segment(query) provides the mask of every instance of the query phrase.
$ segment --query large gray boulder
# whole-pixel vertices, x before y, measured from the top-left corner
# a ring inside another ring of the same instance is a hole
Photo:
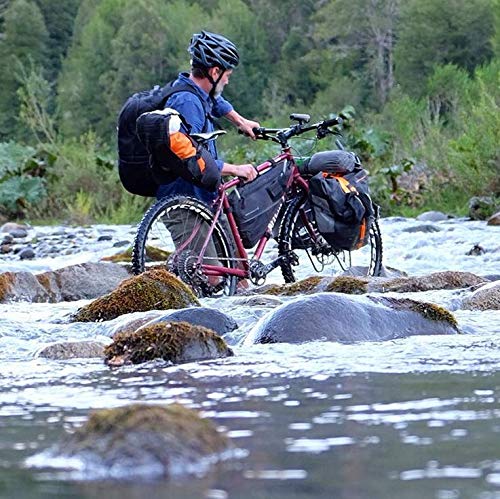
[[[464,309],[475,310],[500,310],[500,280],[489,283],[480,287],[464,300],[462,305]]]
[[[191,307],[173,311],[162,315],[148,323],[147,326],[160,322],[186,322],[190,324],[204,327],[209,329],[222,336],[238,328],[238,324],[231,317],[216,309],[207,307]]]
[[[300,343],[315,340],[337,341],[344,343],[351,343],[359,341],[384,341],[416,335],[454,334],[458,332],[456,321],[450,313],[436,305],[412,300],[381,297],[354,296],[335,293],[319,293],[294,300],[277,308],[260,320],[244,341],[245,344],[260,343]]]
[[[0,275],[0,303],[14,301],[41,302],[57,303],[63,301],[71,301],[97,298],[108,293],[117,287],[119,283],[130,276],[127,270],[121,265],[110,263],[83,263],[35,275],[27,271],[15,272],[5,272]]]

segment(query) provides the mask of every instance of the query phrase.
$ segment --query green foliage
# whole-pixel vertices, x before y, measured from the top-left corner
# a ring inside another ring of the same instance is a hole
[[[424,96],[425,81],[437,65],[452,64],[465,69],[471,74],[477,66],[489,61],[493,55],[492,40],[494,29],[493,0],[448,0],[444,2],[437,2],[433,0],[409,0],[403,5],[397,45],[395,51],[395,63],[397,79],[405,91],[414,96]]]
[[[48,34],[42,14],[36,4],[28,0],[13,0],[5,11],[4,32],[0,40],[0,141],[8,137],[25,138],[24,129],[16,122],[19,109],[19,101],[15,93],[19,87],[18,75],[20,66],[26,66],[31,60],[32,64],[43,66],[47,58],[47,52]]]
[[[38,203],[46,196],[45,181],[42,177],[45,171],[46,163],[34,147],[22,146],[13,142],[0,143],[0,213],[10,216],[24,216],[33,205]]]

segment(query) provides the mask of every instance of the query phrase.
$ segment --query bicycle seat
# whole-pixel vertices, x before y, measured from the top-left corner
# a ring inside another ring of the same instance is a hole
[[[224,130],[216,130],[212,132],[198,133],[193,133],[189,135],[197,142],[201,143],[205,143],[215,139],[219,136],[228,133]]]
[[[310,115],[306,114],[293,113],[289,116],[291,120],[297,121],[301,124],[308,123],[310,120]]]

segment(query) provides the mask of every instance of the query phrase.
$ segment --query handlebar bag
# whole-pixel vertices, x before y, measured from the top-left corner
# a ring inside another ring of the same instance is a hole
[[[335,249],[352,251],[366,245],[369,239],[369,232],[374,215],[373,205],[369,193],[367,171],[357,167],[351,172],[344,175],[339,175],[323,172],[318,173],[311,178],[309,182],[310,189],[309,196],[318,230],[327,242]]]
[[[228,197],[244,247],[248,249],[256,245],[259,239],[265,234],[266,230],[277,213],[283,196],[286,191],[292,172],[291,164],[284,160],[277,163],[272,163],[272,167],[262,173],[253,181],[242,185],[230,193]]]
[[[181,131],[181,127],[184,122],[183,118],[176,110],[169,108],[142,113],[136,120],[137,134],[149,153],[149,162],[152,176],[157,184],[163,184],[171,182],[180,177],[187,181],[211,191],[215,191],[220,184],[221,176],[215,160],[208,150],[200,144],[196,143],[192,138]]]

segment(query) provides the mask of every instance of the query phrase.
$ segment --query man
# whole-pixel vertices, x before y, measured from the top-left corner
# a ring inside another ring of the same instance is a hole
[[[259,123],[242,117],[222,95],[223,89],[228,83],[233,70],[239,64],[239,55],[235,45],[228,39],[218,34],[203,31],[199,34],[193,34],[188,50],[191,56],[191,73],[180,73],[174,85],[179,84],[186,84],[191,86],[196,90],[196,94],[188,91],[177,92],[168,98],[165,107],[176,109],[191,127],[190,133],[212,132],[215,128],[212,118],[227,118],[245,134],[254,139],[253,127],[260,127]],[[176,194],[183,194],[192,196],[209,204],[215,199],[217,193],[198,187],[183,179],[179,178],[174,181],[160,186],[157,194],[158,198]],[[210,141],[209,149],[213,156],[222,175],[231,175],[238,176],[250,181],[256,178],[257,173],[252,164],[235,165],[218,160],[215,141]]]

